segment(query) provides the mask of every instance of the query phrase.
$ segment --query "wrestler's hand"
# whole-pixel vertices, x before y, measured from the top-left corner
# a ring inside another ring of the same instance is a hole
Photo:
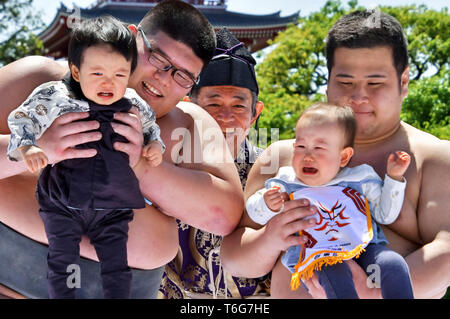
[[[126,153],[129,157],[130,165],[132,168],[136,166],[140,159],[142,150],[143,138],[143,134],[139,111],[136,107],[132,107],[129,113],[117,112],[114,116],[115,120],[122,122],[124,124],[118,123],[112,123],[112,126],[115,132],[125,137],[128,141],[128,143],[118,142],[114,143],[114,148],[119,151]]]
[[[308,289],[308,293],[315,299],[327,299],[327,297],[325,291],[321,285],[320,285],[317,274],[314,272],[311,278],[307,280],[303,280],[303,282]]]
[[[37,142],[38,146],[44,151],[48,158],[50,165],[66,159],[79,158],[86,158],[95,156],[97,152],[95,149],[76,149],[74,146],[85,143],[100,140],[102,135],[99,131],[92,131],[99,128],[99,123],[96,121],[80,121],[78,120],[86,118],[90,115],[86,112],[75,113],[67,113],[56,119],[40,138]]]
[[[380,288],[376,288],[368,285],[367,280],[368,282],[368,276],[365,270],[360,266],[353,260],[345,260],[350,269],[351,270],[355,288],[357,292],[360,299],[381,299],[382,297]]]
[[[305,218],[318,212],[316,206],[310,206],[309,201],[305,199],[298,199],[296,200],[285,201],[283,211],[269,220],[265,227],[266,227],[264,234],[267,240],[268,249],[272,251],[284,251],[292,246],[304,244],[308,241],[307,236],[297,236],[299,231],[313,227],[317,224],[315,218],[305,220]]]
[[[411,159],[409,154],[403,151],[397,151],[394,156],[394,154],[393,153],[389,155],[387,163],[387,173],[389,177],[396,180],[401,181],[403,180],[403,176],[407,169],[410,163]]]

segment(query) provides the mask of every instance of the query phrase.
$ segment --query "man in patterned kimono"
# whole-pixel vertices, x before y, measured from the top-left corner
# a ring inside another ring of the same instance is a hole
[[[217,45],[216,54],[206,68],[202,71],[198,85],[194,86],[190,94],[189,100],[203,107],[217,122],[221,128],[233,157],[240,176],[242,186],[244,189],[249,169],[263,150],[251,144],[247,138],[251,125],[255,123],[263,107],[263,103],[258,100],[258,87],[255,76],[254,67],[256,62],[242,43],[238,41],[228,29],[222,29],[217,32]],[[220,262],[220,248],[222,237],[188,225],[178,220],[179,238],[180,249],[175,259],[166,266],[158,298],[243,298],[259,295],[267,295],[268,277],[252,279],[235,277],[223,272]]]

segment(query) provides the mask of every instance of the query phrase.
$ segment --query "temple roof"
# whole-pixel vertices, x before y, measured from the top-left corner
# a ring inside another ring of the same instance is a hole
[[[224,8],[222,9],[206,9],[200,10],[206,17],[214,27],[222,27],[222,26],[243,28],[258,27],[284,26],[290,23],[295,23],[298,18],[299,12],[283,17],[280,16],[280,11],[271,14],[263,15],[254,15],[229,11]],[[125,5],[122,3],[112,3],[105,6],[90,8],[92,9],[80,9],[82,18],[90,18],[108,14],[113,16],[125,22],[136,24],[140,22],[147,12],[153,6],[149,5],[133,6],[126,5],[126,10],[124,10]],[[57,13],[67,14],[68,10],[63,4],[59,9]]]
[[[226,26],[239,40],[244,42],[252,53],[267,46],[267,40],[274,38],[277,33],[285,29],[288,24],[297,22],[299,16],[299,12],[284,17],[280,16],[280,11],[271,14],[261,15],[256,15],[234,12],[226,10],[226,5],[213,6],[203,5],[195,5],[205,16],[216,30]],[[127,23],[134,24],[138,24],[146,14],[157,3],[143,2],[122,2],[100,1],[97,4],[89,8],[76,8],[79,12],[79,16],[83,19],[95,17],[103,15],[111,15]],[[50,56],[59,57],[64,56],[64,52],[55,52],[58,50],[64,50],[65,45],[68,40],[68,30],[67,25],[70,19],[75,17],[74,10],[69,10],[62,2],[54,19],[47,28],[39,36],[43,41],[45,47],[49,49]]]

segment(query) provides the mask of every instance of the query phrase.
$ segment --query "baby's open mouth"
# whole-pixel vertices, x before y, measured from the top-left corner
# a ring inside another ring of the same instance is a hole
[[[112,97],[113,95],[113,93],[107,92],[102,92],[98,93],[98,96],[105,97]]]
[[[315,168],[311,167],[303,167],[303,172],[306,174],[314,174],[318,172],[319,171]]]

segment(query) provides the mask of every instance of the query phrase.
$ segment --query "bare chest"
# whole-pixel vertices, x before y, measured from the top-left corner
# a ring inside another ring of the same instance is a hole
[[[188,152],[189,146],[193,141],[191,132],[188,128],[191,123],[182,114],[174,111],[157,120],[157,123],[160,127],[161,133],[161,137],[167,147],[163,156],[165,161],[175,164],[179,164],[189,154],[183,154]]]
[[[420,168],[414,158],[405,175],[407,182],[406,190],[401,212],[397,219],[394,223],[382,227],[389,242],[391,248],[402,254],[407,254],[417,249],[422,243],[422,238],[417,211],[419,202],[421,177]],[[368,148],[356,153],[350,165],[355,166],[365,163],[371,165],[382,179],[384,180],[387,168],[387,159],[389,154],[397,150],[405,150],[411,154],[409,147],[403,146],[394,147],[390,148],[378,148],[377,150]]]

